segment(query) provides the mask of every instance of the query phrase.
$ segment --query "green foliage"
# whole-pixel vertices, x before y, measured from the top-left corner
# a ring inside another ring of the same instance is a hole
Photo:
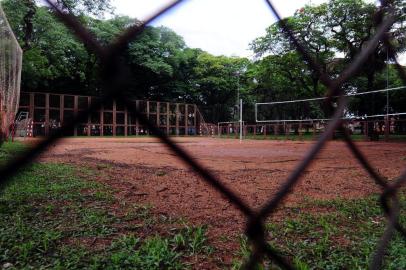
[[[320,70],[336,78],[348,63],[352,62],[365,47],[377,28],[375,20],[378,8],[375,4],[366,2],[362,0],[331,0],[320,5],[307,5],[292,16],[287,18],[268,27],[266,35],[255,39],[251,45],[252,50],[259,56],[270,55],[258,61],[251,75],[257,80],[256,90],[259,101],[280,100],[289,100],[295,98],[320,97],[326,90],[320,83],[320,74],[312,69],[308,68],[308,60],[298,54],[296,46],[282,31],[282,23],[287,25],[301,45],[305,47],[311,58],[319,64]],[[385,76],[385,70],[387,54],[382,42],[379,42],[372,54],[368,57],[365,64],[361,66],[359,73],[344,85],[344,90],[362,92],[384,88],[382,77]],[[401,11],[405,4],[400,1],[396,3],[397,14],[397,21],[389,32],[394,38],[395,51],[399,53],[405,50],[405,38],[404,23],[405,17]],[[383,113],[378,109],[384,107],[373,103],[380,98],[369,96],[364,96],[362,101],[352,104],[351,108],[357,108],[358,115]],[[314,107],[310,109],[311,118],[327,116],[331,113],[320,107]],[[391,76],[389,85],[393,86],[398,84],[399,76]],[[289,110],[285,113],[292,115],[308,115],[302,112],[293,112]],[[391,74],[398,74],[394,70]],[[277,115],[271,119],[278,119]],[[394,112],[397,108],[391,108]]]
[[[121,269],[125,268],[138,269],[183,269],[183,267],[179,260],[180,254],[172,250],[168,240],[157,236],[148,239],[142,244],[139,239],[131,236],[125,236],[113,242],[109,252],[111,255],[102,265],[108,269]]]
[[[377,197],[373,196],[367,198],[350,200],[346,199],[340,199],[325,201],[309,200],[293,210],[289,218],[271,223],[266,226],[271,245],[278,248],[298,269],[367,269],[376,246],[383,233],[386,221]],[[406,266],[405,253],[404,240],[399,233],[395,233],[385,256],[385,268],[390,269],[402,269]],[[250,255],[247,240],[243,238],[240,257],[245,260]],[[406,221],[403,209],[400,215],[400,222],[404,225]],[[402,207],[406,206],[404,193],[401,197]],[[236,261],[235,266],[241,265],[241,261]],[[315,209],[319,209],[319,213],[313,213]],[[266,261],[265,265],[273,263]],[[311,214],[306,210],[311,209]]]
[[[207,237],[206,235],[207,231],[207,227],[205,226],[191,227],[185,224],[183,228],[182,228],[173,236],[172,243],[176,250],[183,251],[190,255],[193,255],[201,253],[212,253],[212,248],[207,245]]]
[[[112,11],[111,0],[56,0],[56,3],[60,5],[59,6],[68,11],[76,15],[83,15],[88,14],[96,16],[100,16],[104,15],[105,12],[111,13]]]
[[[301,56],[296,47],[282,31],[280,21],[268,27],[264,36],[257,38],[249,45],[258,58],[251,61],[246,58],[215,56],[201,50],[187,47],[182,37],[166,27],[147,26],[140,35],[120,52],[119,58],[127,64],[131,75],[125,81],[125,91],[128,96],[140,99],[197,103],[207,122],[238,120],[237,95],[244,100],[244,117],[246,121],[255,121],[253,102],[262,102],[287,100],[322,96],[327,90],[321,82],[319,72],[309,68],[309,61]],[[101,95],[103,88],[102,67],[93,52],[79,41],[63,24],[56,19],[47,7],[35,5],[36,1],[3,0],[2,4],[16,35],[24,50],[22,89],[26,91],[42,91],[80,94]],[[292,16],[283,20],[301,44],[305,45],[311,57],[320,64],[320,70],[335,78],[353,60],[368,43],[368,39],[376,32],[375,15],[377,8],[374,4],[360,0],[331,0],[320,5],[307,5]],[[142,22],[134,18],[121,16],[105,19],[100,15],[111,10],[110,0],[91,1],[87,0],[62,1],[66,9],[77,15],[81,23],[91,31],[99,43],[107,45],[128,28]],[[387,54],[381,41],[356,75],[343,86],[346,91],[364,91],[386,87],[385,61]],[[264,118],[280,119],[283,112],[293,118],[324,118],[330,116],[331,111],[317,103],[297,108],[281,110]],[[397,54],[406,51],[404,1],[395,0],[396,22],[389,32],[393,37],[393,45]],[[349,107],[359,115],[381,113],[382,102],[373,102],[374,97],[353,100]],[[393,93],[390,112],[400,111],[405,101],[405,94]],[[391,65],[388,85],[395,86],[404,84]]]

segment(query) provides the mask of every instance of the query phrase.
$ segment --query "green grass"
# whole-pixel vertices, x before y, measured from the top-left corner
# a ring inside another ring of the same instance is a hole
[[[9,142],[4,142],[0,147],[0,166],[4,166],[9,160],[16,156],[20,155],[26,151],[28,147],[21,143],[17,142],[13,143]]]
[[[164,219],[153,214],[150,206],[143,206],[121,202],[115,199],[110,189],[96,182],[84,179],[96,173],[87,168],[75,168],[64,164],[35,163],[14,177],[2,190],[0,198],[0,265],[10,264],[17,269],[180,269],[189,268],[188,258],[192,256],[207,256],[212,250],[207,242],[206,227],[193,227],[169,218]],[[6,144],[0,150],[2,162],[25,149],[23,145],[17,144]],[[167,231],[159,233],[154,225],[162,226],[163,224],[168,227]]]
[[[280,221],[266,224],[270,244],[275,247],[299,269],[367,269],[378,242],[383,232],[386,222],[376,196],[354,200],[339,199],[328,201],[310,201],[288,213],[291,217]],[[406,269],[406,247],[404,239],[396,232],[387,251],[384,263],[385,269]],[[240,257],[245,258],[249,257],[248,241],[242,236]],[[401,224],[406,224],[406,196],[402,195],[401,201],[403,209],[400,218]],[[267,260],[260,268],[271,265],[276,268],[271,262]],[[241,265],[241,261],[236,261],[233,267],[237,269]]]

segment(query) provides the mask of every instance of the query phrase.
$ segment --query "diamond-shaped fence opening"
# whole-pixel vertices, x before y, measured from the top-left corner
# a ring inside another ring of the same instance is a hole
[[[395,20],[393,1],[382,1],[375,19],[377,23],[376,31],[359,55],[344,70],[337,78],[330,78],[321,68],[321,64],[316,61],[306,48],[306,44],[301,44],[286,23],[282,20],[274,6],[270,1],[266,1],[271,11],[279,21],[284,33],[303,58],[310,68],[320,75],[320,80],[328,89],[326,101],[328,105],[331,97],[341,95],[333,117],[325,131],[315,143],[273,196],[258,210],[253,209],[242,199],[224,184],[211,172],[181,148],[177,144],[141,113],[131,106],[122,91],[126,89],[125,81],[129,73],[127,66],[117,56],[122,49],[139,35],[148,24],[184,1],[175,1],[164,7],[142,23],[129,28],[111,44],[107,46],[100,45],[86,28],[72,15],[68,13],[52,0],[46,0],[56,15],[86,46],[92,50],[102,63],[104,83],[103,95],[87,109],[80,112],[69,122],[65,124],[56,132],[27,153],[0,170],[1,182],[4,186],[19,169],[28,164],[36,157],[63,136],[65,132],[71,129],[93,112],[98,110],[105,102],[114,99],[126,105],[142,124],[184,162],[188,165],[209,185],[223,195],[237,208],[244,214],[247,220],[246,235],[251,243],[252,251],[251,256],[245,264],[246,269],[253,269],[255,264],[267,257],[283,268],[292,269],[290,262],[279,253],[276,248],[272,247],[267,243],[265,235],[264,222],[276,209],[296,185],[304,172],[315,160],[316,156],[331,137],[334,131],[338,129],[343,131],[345,143],[354,156],[375,183],[381,187],[381,205],[386,214],[387,222],[386,229],[380,240],[370,265],[371,269],[381,268],[385,252],[395,229],[406,239],[406,234],[405,230],[398,221],[399,211],[399,200],[396,194],[406,181],[406,169],[395,181],[389,182],[371,164],[354,143],[348,134],[340,118],[345,108],[346,100],[341,87],[349,79],[356,74],[359,67],[363,65],[379,42],[383,43],[387,48],[390,57],[395,63],[402,79],[406,82],[406,74],[397,61],[395,53],[391,43],[391,38],[388,32]]]

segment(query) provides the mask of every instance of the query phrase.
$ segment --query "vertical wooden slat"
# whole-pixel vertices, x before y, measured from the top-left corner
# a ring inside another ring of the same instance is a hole
[[[125,124],[124,129],[125,129],[124,132],[124,136],[128,136],[128,111],[127,106],[125,106],[124,115],[124,126]]]
[[[185,136],[186,136],[190,135],[188,133],[188,117],[189,119],[188,114],[188,104],[183,105],[185,106],[185,124],[184,122],[185,128]]]
[[[49,125],[50,127],[49,119],[49,115],[50,111],[49,106],[50,108],[49,99],[49,93],[46,93],[45,96],[45,136],[49,136]]]
[[[390,123],[389,121],[389,117],[385,117],[385,127],[384,131],[385,135],[385,141],[389,141],[389,127],[390,129],[389,125]]]
[[[100,136],[104,136],[104,105],[101,105],[100,108]]]
[[[74,117],[77,117],[78,113],[78,96],[74,96]],[[77,136],[77,130],[78,126],[76,125],[75,124],[74,131],[74,136]]]
[[[166,118],[166,127],[167,135],[171,134],[170,133],[170,105],[167,101],[166,105],[167,109]]]
[[[316,124],[313,124],[313,138],[317,137],[316,136]]]
[[[300,122],[299,125],[299,139],[302,140],[302,122]]]
[[[139,122],[137,117],[136,119],[136,136],[140,135],[139,134]],[[136,100],[136,109],[139,113],[143,113],[140,111],[139,104],[139,100]]]
[[[368,140],[368,126],[369,124],[367,120],[364,122],[364,139],[367,140]]]
[[[150,120],[150,103],[151,102],[147,101],[147,119]],[[149,130],[147,130],[146,134],[149,135]]]
[[[63,126],[64,118],[64,95],[60,95],[60,120]]]
[[[180,104],[176,103],[176,136],[179,136],[179,113],[180,115],[179,109],[179,105]]]
[[[156,114],[157,112],[156,119],[157,126],[159,129],[160,125],[160,102],[155,103],[157,104],[156,107],[157,105]]]
[[[115,138],[116,134],[116,125],[117,127],[116,118],[116,102],[117,101],[113,100],[113,135]]]
[[[34,93],[30,93],[29,104],[29,114],[32,120],[34,120],[34,105],[35,107],[34,100]]]
[[[87,136],[91,136],[91,115],[90,113],[87,117]],[[87,99],[87,108],[90,108],[91,104],[91,99],[90,95]]]
[[[195,130],[195,134],[193,135],[197,135],[198,131],[197,120],[197,107],[194,103],[194,110],[193,115],[194,113],[193,122],[194,128]]]

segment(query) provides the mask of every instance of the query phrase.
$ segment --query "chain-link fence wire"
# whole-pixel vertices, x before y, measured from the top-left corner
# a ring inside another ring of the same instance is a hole
[[[206,168],[155,126],[128,102],[128,97],[124,92],[126,88],[125,82],[130,73],[126,65],[120,60],[119,53],[142,32],[145,27],[160,16],[184,1],[180,0],[174,1],[161,9],[141,24],[132,26],[127,30],[109,46],[103,48],[88,30],[72,15],[57,3],[51,0],[46,0],[57,16],[100,60],[103,70],[104,86],[102,98],[93,104],[85,111],[79,113],[72,121],[65,123],[60,130],[40,143],[21,157],[13,161],[0,170],[2,189],[18,171],[62,137],[65,132],[73,128],[75,124],[86,118],[92,112],[97,110],[107,101],[115,99],[127,105],[129,110],[137,117],[140,124],[145,126],[185,163],[189,166],[207,183],[223,195],[238,209],[244,214],[247,220],[246,233],[252,248],[251,256],[243,266],[247,269],[251,269],[267,257],[281,267],[287,269],[294,269],[290,262],[278,250],[267,243],[264,225],[265,220],[273,214],[282,201],[291,191],[301,178],[302,174],[314,160],[317,155],[336,129],[343,131],[345,143],[362,167],[381,188],[380,202],[387,219],[386,227],[370,263],[370,269],[378,269],[382,268],[385,252],[395,231],[399,232],[406,241],[406,231],[397,220],[400,212],[398,193],[400,189],[406,182],[406,168],[396,180],[390,182],[375,169],[351,139],[341,122],[340,118],[346,106],[346,100],[341,87],[350,77],[354,76],[360,67],[374,50],[380,41],[388,48],[389,57],[394,61],[400,75],[406,84],[406,75],[402,67],[397,61],[395,51],[391,43],[390,28],[395,21],[395,9],[394,2],[382,0],[378,11],[375,15],[376,31],[373,37],[369,40],[368,44],[337,78],[332,79],[320,69],[320,64],[313,58],[304,45],[299,42],[292,31],[281,18],[274,6],[269,0],[265,0],[272,12],[279,21],[283,31],[309,66],[320,75],[320,80],[330,90],[325,94],[328,98],[326,102],[330,104],[330,98],[336,95],[340,96],[339,103],[326,130],[296,167],[273,197],[269,199],[265,205],[258,210],[253,209],[241,198],[226,186]]]

